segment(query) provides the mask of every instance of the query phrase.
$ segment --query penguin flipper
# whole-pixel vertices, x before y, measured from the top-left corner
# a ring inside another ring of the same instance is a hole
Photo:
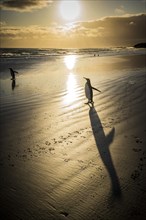
[[[101,92],[101,91],[93,87],[91,88],[97,91],[100,92]]]

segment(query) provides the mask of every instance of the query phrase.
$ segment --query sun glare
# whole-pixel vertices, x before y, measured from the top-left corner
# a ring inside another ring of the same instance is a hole
[[[72,70],[74,68],[76,60],[76,56],[74,55],[69,55],[65,57],[64,58],[64,62],[66,66],[69,70]]]
[[[75,0],[62,0],[60,4],[60,13],[63,19],[68,20],[74,20],[79,17],[80,13],[80,6],[79,1]]]

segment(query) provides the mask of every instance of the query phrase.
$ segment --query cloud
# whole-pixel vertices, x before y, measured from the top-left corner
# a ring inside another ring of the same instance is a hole
[[[11,38],[11,40],[22,39],[41,38],[48,37],[52,35],[55,35],[56,33],[53,29],[53,28],[46,27],[42,27],[35,25],[31,25],[27,27],[22,26],[24,27],[19,26],[15,27],[16,26],[11,26],[3,25],[1,29],[0,36],[2,38]]]
[[[4,21],[0,21],[0,27],[7,25],[6,24],[6,22]]]
[[[97,39],[97,42],[109,44],[124,44],[129,43],[133,44],[133,42],[144,41],[146,41],[145,29],[146,25],[146,14],[139,14],[135,15],[129,15],[110,17],[106,17],[98,20],[83,22],[79,22],[74,25],[74,30],[71,30],[75,33],[81,36],[84,36],[84,38],[88,38],[92,36],[92,39],[95,38]]]
[[[121,16],[105,17],[101,19],[89,21],[76,22],[64,25],[58,25],[54,23],[50,26],[45,26],[31,25],[26,27],[16,26],[8,26],[3,20],[1,27],[0,37],[2,42],[4,46],[8,46],[8,43],[13,45],[13,41],[18,47],[24,47],[24,45],[34,47],[95,47],[118,46],[131,46],[139,42],[146,42],[145,28],[146,20],[146,14],[136,14],[134,15],[127,15]],[[17,43],[19,39],[19,44]]]
[[[49,45],[55,45],[58,40],[59,42],[60,36],[59,31],[55,28],[54,27],[40,26],[36,25],[24,26],[13,26],[3,25],[1,28],[0,35],[1,43],[1,47],[38,47],[36,48],[43,47],[52,47]]]
[[[119,6],[119,7],[115,9],[115,13],[118,14],[124,14],[125,12],[124,6],[123,5]]]
[[[31,12],[29,11],[40,9],[46,7],[54,1],[50,0],[21,0],[23,1],[19,0],[2,0],[2,2],[0,4],[0,9],[5,10],[17,11],[22,12]]]

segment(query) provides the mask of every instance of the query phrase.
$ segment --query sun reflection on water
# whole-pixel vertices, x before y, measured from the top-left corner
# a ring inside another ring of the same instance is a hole
[[[68,70],[72,70],[74,68],[76,61],[76,56],[74,55],[69,55],[64,57],[64,62]]]
[[[66,87],[67,93],[64,98],[64,103],[66,104],[70,104],[74,102],[77,98],[76,88],[77,84],[76,78],[74,73],[73,75],[72,71],[71,73],[70,71],[68,77],[66,84]],[[76,60],[76,56],[74,55],[69,55],[64,57],[64,62],[66,66],[69,71],[73,70],[73,69],[75,66]]]

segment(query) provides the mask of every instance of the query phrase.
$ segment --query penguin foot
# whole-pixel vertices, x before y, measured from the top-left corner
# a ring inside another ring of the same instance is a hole
[[[90,101],[89,104],[90,107],[93,107],[94,106],[94,102],[92,101]]]

